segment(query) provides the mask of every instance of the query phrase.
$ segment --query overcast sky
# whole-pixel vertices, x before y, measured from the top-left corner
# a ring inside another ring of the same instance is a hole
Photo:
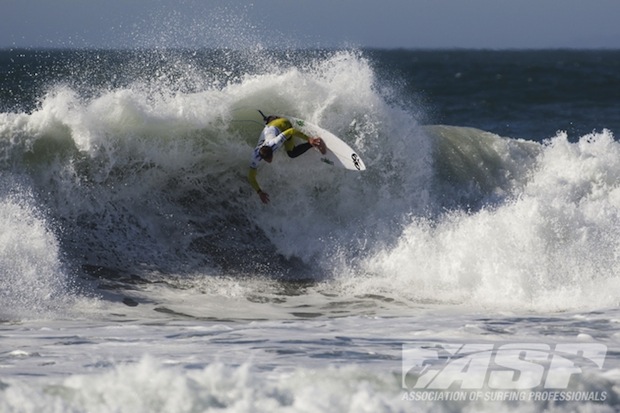
[[[95,48],[160,47],[321,47],[438,48],[620,48],[620,0],[257,0],[253,2],[226,0],[0,0],[0,48],[23,47],[91,47]]]

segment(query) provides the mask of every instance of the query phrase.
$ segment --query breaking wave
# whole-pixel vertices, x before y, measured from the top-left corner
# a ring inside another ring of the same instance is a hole
[[[502,137],[468,127],[419,125],[416,109],[399,102],[397,87],[377,78],[371,62],[358,51],[307,53],[300,56],[270,55],[259,59],[223,54],[213,56],[182,53],[155,69],[142,57],[135,60],[115,54],[104,71],[110,74],[119,60],[127,65],[122,81],[101,83],[53,82],[32,110],[11,110],[0,114],[1,168],[6,178],[1,185],[4,254],[20,260],[3,259],[3,291],[18,278],[45,286],[41,294],[51,298],[73,275],[112,269],[151,279],[200,274],[205,277],[225,275],[309,280],[326,284],[336,294],[380,294],[407,302],[442,303],[542,310],[615,305],[620,288],[619,272],[620,148],[611,131],[594,132],[571,144],[563,132],[541,144]],[[259,110],[291,114],[321,125],[357,148],[368,168],[363,174],[331,168],[308,155],[292,160],[278,153],[274,163],[261,169],[258,177],[273,203],[262,206],[246,181],[249,156],[261,129]],[[1,298],[9,303],[24,294],[10,289]],[[26,233],[33,242],[17,243]],[[11,183],[20,178],[20,190]]]

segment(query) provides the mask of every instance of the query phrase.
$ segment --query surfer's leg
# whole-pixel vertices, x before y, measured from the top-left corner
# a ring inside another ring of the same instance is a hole
[[[289,157],[294,158],[301,155],[311,148],[313,148],[311,144],[306,142],[297,146],[295,146],[290,149],[287,146],[287,153]]]

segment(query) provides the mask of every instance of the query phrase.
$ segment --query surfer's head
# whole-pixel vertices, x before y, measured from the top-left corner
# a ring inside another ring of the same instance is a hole
[[[261,115],[265,124],[266,125],[274,120],[278,119],[279,117],[280,116],[272,115],[267,116],[260,110],[257,111],[261,114]]]
[[[279,118],[279,116],[274,115],[270,115],[265,118],[264,119],[266,125],[275,120]]]
[[[259,154],[261,158],[262,159],[269,163],[271,163],[273,158],[273,151],[272,147],[265,145],[259,149]]]

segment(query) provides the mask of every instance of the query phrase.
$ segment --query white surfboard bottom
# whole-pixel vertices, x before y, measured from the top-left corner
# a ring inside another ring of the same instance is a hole
[[[326,154],[321,155],[321,161],[331,165],[342,167],[349,170],[353,170],[362,171],[366,169],[365,165],[360,156],[347,144],[332,133],[318,126],[299,118],[291,117],[287,117],[295,128],[301,131],[305,134],[312,137],[319,137],[325,142],[327,149]]]

